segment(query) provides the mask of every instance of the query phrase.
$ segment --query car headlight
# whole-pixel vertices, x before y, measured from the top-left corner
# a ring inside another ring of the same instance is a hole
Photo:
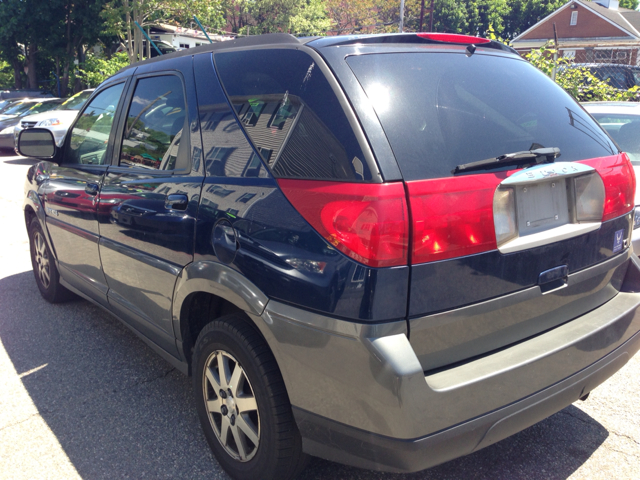
[[[43,120],[43,121],[39,123],[39,126],[43,127],[52,126],[62,125],[62,121],[61,120],[56,118],[52,118],[52,119]]]
[[[4,129],[0,131],[0,135],[3,134],[8,134],[13,133],[14,128],[13,124],[12,126],[4,128]]]
[[[640,205],[637,205],[634,212],[634,217],[633,228],[634,230],[640,227]]]

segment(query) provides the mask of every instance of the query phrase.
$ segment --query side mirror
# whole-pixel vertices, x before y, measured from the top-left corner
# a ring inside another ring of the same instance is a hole
[[[23,156],[30,157],[34,157],[42,159],[53,159],[56,153],[56,144],[52,132],[46,129],[40,128],[33,128],[31,129],[26,129],[21,131],[17,142],[18,152]]]

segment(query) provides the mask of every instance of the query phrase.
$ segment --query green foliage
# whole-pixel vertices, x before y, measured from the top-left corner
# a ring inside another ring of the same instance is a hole
[[[88,54],[85,61],[79,67],[77,76],[86,84],[88,88],[96,87],[106,79],[114,74],[122,68],[129,65],[129,58],[125,52],[121,52],[113,55],[109,60],[100,55]]]
[[[0,90],[3,90],[13,88],[14,84],[14,78],[13,69],[9,63],[0,59]]]
[[[293,34],[308,35],[322,35],[331,28],[332,21],[328,18],[324,0],[303,0],[301,3],[297,12],[290,20],[290,31]]]
[[[572,68],[570,60],[560,57],[557,61],[556,76],[555,81],[578,101],[634,101],[640,92],[637,86],[626,91],[617,89],[596,77],[586,68]],[[528,61],[548,76],[552,77],[554,66],[554,55],[557,51],[552,47],[546,45],[540,48],[532,50],[526,57]]]
[[[637,9],[640,2],[639,0],[620,0],[619,5],[619,7],[635,10]]]

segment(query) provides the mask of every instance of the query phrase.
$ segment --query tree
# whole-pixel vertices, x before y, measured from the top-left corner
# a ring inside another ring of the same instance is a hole
[[[113,75],[129,64],[128,55],[124,52],[114,54],[110,59],[105,59],[102,55],[92,54],[88,54],[84,62],[78,67],[78,77],[90,88],[97,86],[109,77]]]
[[[143,59],[143,37],[140,29],[136,27],[135,21],[143,28],[159,23],[171,22],[183,25],[191,22],[193,15],[197,16],[203,25],[217,29],[224,25],[223,10],[220,2],[215,0],[112,0],[105,5],[101,15],[105,23],[106,31],[117,36],[125,47],[131,64]]]
[[[514,0],[509,2],[510,6],[510,10],[504,18],[504,30],[500,33],[506,38],[511,39],[522,33],[539,21],[559,8],[566,3],[566,0]]]
[[[48,46],[47,40],[53,37],[52,33],[57,25],[56,9],[60,7],[61,0],[53,0],[45,2],[34,0],[3,0],[0,4],[0,44],[3,48],[1,54],[14,68],[14,75],[16,82],[16,87],[21,87],[19,70],[21,54],[25,58],[28,84],[28,88],[38,89],[38,56],[42,49]]]
[[[324,35],[331,28],[332,22],[328,17],[324,0],[304,0],[296,14],[290,18],[290,30],[292,34],[311,35]]]
[[[640,0],[620,0],[619,5],[619,7],[628,8],[628,9],[637,10],[640,3]]]

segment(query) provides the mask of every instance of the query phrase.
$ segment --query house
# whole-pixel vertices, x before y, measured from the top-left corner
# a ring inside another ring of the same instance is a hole
[[[208,44],[209,41],[202,31],[193,29],[164,24],[158,24],[150,27],[149,37],[154,41],[163,41],[169,43],[177,49],[193,48],[204,44]],[[214,42],[234,39],[234,36],[216,35],[209,33],[209,38]]]
[[[554,39],[554,23],[556,27],[560,56],[573,59],[577,63],[612,63],[634,65],[640,64],[640,12],[619,7],[619,2],[615,0],[599,0],[595,1],[571,0],[554,12],[512,40],[511,45],[522,55]]]

